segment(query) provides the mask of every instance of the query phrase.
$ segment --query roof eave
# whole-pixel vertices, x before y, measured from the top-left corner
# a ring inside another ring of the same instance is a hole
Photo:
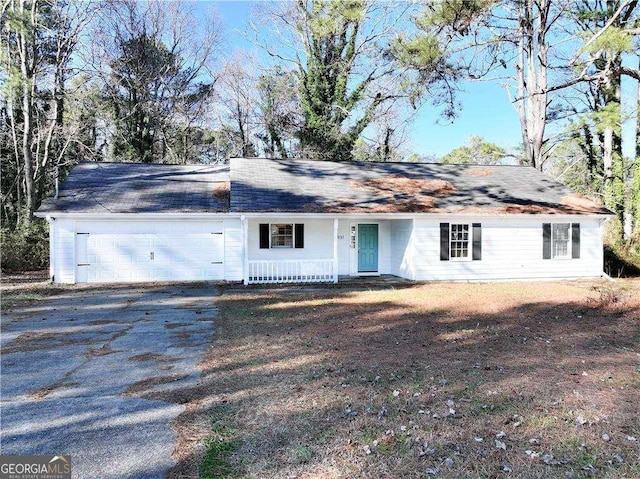
[[[157,219],[183,217],[195,219],[217,217],[240,217],[240,213],[231,213],[227,211],[219,212],[168,212],[146,213],[136,212],[130,213],[106,213],[82,212],[47,211],[39,211],[33,214],[40,218],[57,218],[80,219],[115,220],[124,219]]]

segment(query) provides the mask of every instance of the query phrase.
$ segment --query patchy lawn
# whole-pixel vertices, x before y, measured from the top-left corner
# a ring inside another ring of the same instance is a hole
[[[434,283],[397,289],[357,291],[346,289],[228,289],[218,300],[219,312],[213,344],[202,367],[203,381],[191,394],[186,411],[175,424],[181,438],[175,456],[180,460],[171,477],[199,477],[278,478],[424,477],[457,478],[640,477],[640,279],[617,282],[582,282],[463,284]]]

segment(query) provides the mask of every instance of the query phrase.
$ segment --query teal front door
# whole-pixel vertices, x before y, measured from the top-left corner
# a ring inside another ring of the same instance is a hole
[[[374,273],[378,272],[378,224],[358,224],[358,273]]]

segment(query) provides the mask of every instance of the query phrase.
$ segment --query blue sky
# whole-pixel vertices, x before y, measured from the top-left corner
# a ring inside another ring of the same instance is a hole
[[[407,133],[409,143],[405,148],[407,152],[422,155],[433,155],[440,156],[466,143],[471,135],[480,135],[488,141],[507,149],[517,148],[521,144],[520,128],[518,116],[503,87],[495,83],[479,81],[461,84],[463,91],[457,98],[462,107],[455,121],[449,122],[442,119],[439,110],[427,102],[421,107]],[[247,26],[250,19],[251,6],[259,1],[218,0],[214,1],[200,0],[197,4],[197,10],[203,12],[212,7],[218,12],[224,23],[224,47],[229,53],[234,50],[253,50],[259,58],[262,53],[260,49],[246,40],[243,33],[247,31]],[[630,153],[633,149],[633,145],[624,145]]]
[[[498,85],[486,82],[477,82],[463,84],[464,91],[458,98],[463,107],[454,123],[446,123],[440,117],[439,110],[428,103],[420,108],[407,134],[410,144],[406,146],[407,151],[423,155],[435,155],[440,156],[464,144],[471,135],[478,135],[505,148],[513,148],[520,143],[520,132],[518,116],[509,101],[505,90]],[[250,15],[251,6],[254,2],[227,0],[207,2],[200,1],[197,9],[203,11],[212,6],[220,15],[224,22],[225,33],[224,38],[225,47],[230,51],[236,49],[252,49],[260,56],[260,50],[245,39],[243,34],[246,30]]]

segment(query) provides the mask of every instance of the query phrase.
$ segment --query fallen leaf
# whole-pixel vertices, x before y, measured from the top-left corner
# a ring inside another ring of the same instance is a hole
[[[504,442],[497,440],[495,440],[495,446],[496,448],[506,450],[506,445]]]

